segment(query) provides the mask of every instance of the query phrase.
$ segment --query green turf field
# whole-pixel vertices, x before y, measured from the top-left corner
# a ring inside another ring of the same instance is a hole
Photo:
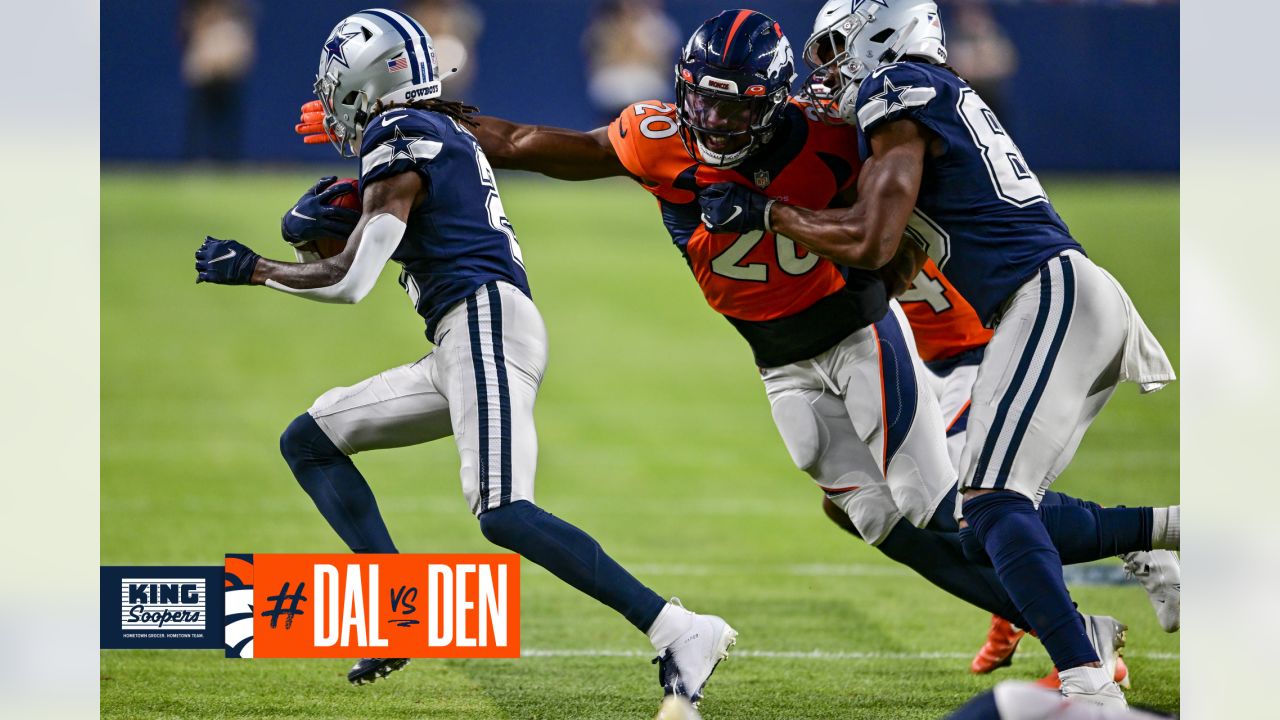
[[[717,671],[702,707],[706,718],[935,718],[1003,678],[1038,678],[1051,667],[1037,641],[1024,641],[1012,667],[986,677],[971,676],[966,669],[986,630],[988,616],[937,590],[827,522],[809,478],[794,468],[775,430],[748,349],[728,324],[708,309],[645,191],[625,181],[573,185],[511,176],[501,179],[504,203],[521,240],[536,300],[550,330],[550,363],[537,410],[540,436],[539,503],[593,534],[611,554],[661,594],[679,596],[690,608],[724,615],[741,633],[735,655]],[[314,179],[308,174],[104,173],[102,185],[102,562],[108,564],[220,564],[224,552],[345,552],[277,454],[278,433],[320,393],[425,355],[422,325],[391,275],[359,306],[322,306],[266,290],[195,285],[192,254],[206,233],[238,239],[273,257],[290,256],[277,234],[279,216]],[[357,689],[344,682],[348,661],[226,661],[219,652],[101,652],[102,714],[110,718],[651,718],[660,696],[648,640],[611,612],[525,562],[522,605],[524,658],[516,661],[416,661],[388,681]],[[1178,195],[1173,182],[1047,181],[1058,208],[1092,256],[1120,279],[1178,364]],[[1178,389],[1176,385],[1148,398],[1126,385],[1099,419],[1057,489],[1108,504],[1165,504],[1178,501]],[[359,457],[401,550],[409,552],[490,552],[460,494],[455,446],[447,441]],[[1133,702],[1173,711],[1179,702],[1179,636],[1162,634],[1139,586],[1076,588],[1081,608],[1127,621]]]

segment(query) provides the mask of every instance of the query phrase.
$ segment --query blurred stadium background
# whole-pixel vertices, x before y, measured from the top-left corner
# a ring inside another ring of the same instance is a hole
[[[808,478],[793,468],[774,429],[745,344],[705,304],[663,231],[649,195],[626,180],[572,185],[515,173],[501,179],[504,203],[521,239],[536,297],[551,334],[551,363],[539,406],[539,502],[587,529],[642,579],[693,607],[723,613],[742,631],[741,652],[715,676],[705,707],[707,718],[935,718],[1001,678],[1039,678],[1050,666],[1037,642],[1024,642],[1013,667],[985,678],[965,672],[988,620],[828,525]],[[318,175],[355,172],[326,146],[303,146],[292,132],[299,104],[308,99],[321,42],[336,20],[365,3],[322,0],[155,2],[102,6],[102,562],[106,564],[216,564],[224,552],[325,552],[343,549],[279,459],[275,440],[286,423],[322,391],[419,357],[428,349],[390,269],[370,298],[352,309],[299,302],[261,291],[192,285],[191,254],[205,233],[242,240],[272,257],[292,255],[277,235],[279,216]],[[944,3],[954,62],[996,105],[1063,215],[1093,257],[1119,277],[1178,364],[1178,5],[1152,2]],[[104,718],[297,717],[638,718],[653,713],[657,691],[644,640],[610,613],[524,563],[523,609],[524,661],[419,661],[392,681],[356,691],[341,679],[347,663],[328,661],[226,661],[216,653],[106,651],[100,665]],[[701,20],[731,6],[703,0],[640,2],[438,0],[395,5],[421,16],[443,56],[468,57],[454,93],[494,115],[584,129],[605,123],[617,98],[669,97],[673,50]],[[1107,504],[1178,502],[1178,384],[1148,399],[1124,388],[1095,425],[1060,487]],[[402,549],[414,551],[489,551],[457,491],[457,455],[448,442],[359,457]],[[1179,636],[1160,633],[1142,591],[1132,584],[1074,585],[1081,606],[1129,622],[1133,700],[1165,710],[1179,707]],[[751,3],[779,19],[799,54],[820,0]]]
[[[367,3],[331,0],[159,0],[104,4],[102,16],[103,161],[108,162],[171,162],[201,155],[264,162],[302,162],[331,159],[326,153],[300,145],[292,134],[299,104],[310,97],[320,46],[337,19]],[[1094,2],[941,2],[953,64],[988,98],[1038,171],[1172,172],[1178,169],[1178,4],[1165,2],[1102,0]],[[446,82],[446,90],[479,106],[483,112],[513,119],[583,129],[599,126],[609,119],[607,86],[617,87],[628,101],[670,96],[674,48],[703,20],[735,4],[713,0],[421,0],[393,4],[420,18],[437,42],[442,68],[461,58],[462,83]],[[762,0],[747,4],[778,19],[799,57],[820,0]],[[210,122],[224,124],[214,142],[199,141]]]

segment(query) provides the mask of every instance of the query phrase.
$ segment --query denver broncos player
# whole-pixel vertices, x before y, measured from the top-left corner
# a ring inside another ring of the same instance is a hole
[[[955,479],[946,456],[940,416],[930,392],[917,392],[922,370],[900,309],[889,304],[882,280],[874,273],[844,270],[767,231],[712,233],[704,226],[697,203],[698,188],[720,181],[742,183],[811,207],[825,207],[853,186],[859,168],[852,129],[823,124],[814,109],[788,97],[794,70],[791,48],[777,23],[759,12],[730,10],[703,23],[684,46],[677,68],[675,105],[656,101],[635,103],[608,127],[585,133],[481,118],[477,138],[499,167],[533,170],[568,180],[630,175],[655,196],[670,238],[689,266],[709,305],[731,323],[750,346],[770,399],[778,429],[794,459],[843,510],[866,542],[881,548],[897,527],[926,527]],[[884,393],[885,384],[902,392]]]
[[[359,156],[363,214],[339,256],[315,262],[292,264],[262,259],[239,242],[208,239],[197,253],[198,281],[264,285],[284,293],[322,302],[358,302],[370,290],[388,259],[403,265],[402,282],[436,349],[427,356],[354,385],[327,391],[283,432],[280,448],[292,471],[331,525],[354,552],[396,552],[369,486],[348,456],[362,451],[413,445],[453,435],[460,455],[463,493],[486,538],[539,564],[564,581],[614,609],[648,636],[659,654],[660,679],[666,693],[698,700],[709,677],[737,633],[719,617],[693,614],[674,601],[667,603],[614,562],[588,534],[533,504],[536,451],[533,407],[546,364],[547,340],[543,321],[532,301],[516,235],[505,216],[490,163],[470,132],[467,106],[439,101],[441,81],[429,35],[408,15],[388,10],[365,10],[341,20],[325,42],[315,88],[323,108],[323,123],[342,156]],[[404,665],[405,660],[363,659],[348,675],[353,683],[372,681]]]
[[[703,210],[717,229],[758,226],[770,228],[841,264],[866,269],[881,268],[898,254],[904,234],[921,244],[994,332],[976,375],[961,466],[962,509],[970,540],[965,550],[990,558],[1000,579],[1048,651],[1061,677],[1063,694],[1105,707],[1125,706],[1124,696],[1096,649],[1100,635],[1119,636],[1121,628],[1090,628],[1077,612],[1060,574],[1062,559],[1036,509],[1048,486],[1069,462],[1088,427],[1121,380],[1131,380],[1151,392],[1174,378],[1167,359],[1118,283],[1083,254],[1014,143],[981,98],[948,67],[937,5],[923,0],[830,0],[819,12],[805,55],[833,95],[840,118],[863,131],[865,165],[856,202],[849,209],[815,210],[724,187],[703,191]],[[1156,516],[1156,541],[1177,547],[1176,509]]]

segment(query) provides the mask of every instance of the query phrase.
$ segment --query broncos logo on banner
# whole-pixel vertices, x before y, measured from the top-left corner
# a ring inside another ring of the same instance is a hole
[[[225,592],[224,641],[226,658],[252,658],[254,629],[253,620],[253,554],[226,554],[225,559],[224,588]]]

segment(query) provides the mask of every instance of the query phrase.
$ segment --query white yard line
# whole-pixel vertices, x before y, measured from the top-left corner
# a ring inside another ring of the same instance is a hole
[[[632,563],[625,566],[631,573],[647,575],[682,576],[735,576],[750,577],[764,574],[802,576],[913,576],[913,572],[904,566],[863,563],[837,564],[744,564],[722,563],[696,564],[666,563]],[[535,564],[527,563],[522,566],[522,572],[529,574],[547,572]]]
[[[625,565],[629,571],[638,575],[688,577],[754,577],[762,575],[813,577],[911,577],[917,575],[904,565],[865,563],[759,564],[741,563],[632,563]],[[1064,571],[1069,585],[1101,585],[1108,586],[1132,584],[1124,576],[1122,566],[1108,559],[1094,563],[1069,566]],[[530,574],[545,574],[546,570],[526,562],[521,571]]]
[[[865,652],[813,650],[809,651],[739,650],[730,654],[734,658],[793,659],[826,661],[859,660],[911,661],[942,659],[968,660],[973,657],[973,652],[919,652],[915,653],[893,652]],[[559,658],[590,657],[613,658],[651,657],[656,653],[635,650],[555,649],[525,648],[520,655],[526,658]],[[1180,653],[1145,652],[1126,652],[1125,657],[1129,658],[1164,661],[1180,661]]]

